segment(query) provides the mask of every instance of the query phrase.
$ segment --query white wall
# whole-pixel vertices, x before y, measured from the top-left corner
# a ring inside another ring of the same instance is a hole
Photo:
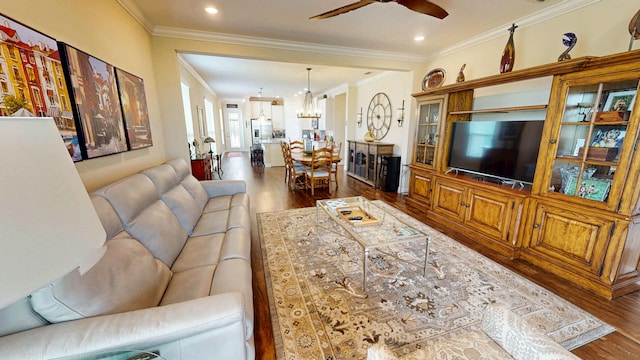
[[[191,120],[193,124],[195,134],[200,145],[200,151],[204,153],[209,151],[209,146],[202,141],[207,135],[208,129],[207,127],[206,110],[204,116],[204,122],[205,132],[201,135],[198,117],[197,108],[200,107],[205,110],[204,98],[205,98],[214,104],[214,119],[213,123],[215,127],[216,139],[216,148],[219,154],[225,150],[221,140],[223,135],[220,128],[219,115],[218,109],[222,106],[217,95],[210,89],[208,85],[204,84],[199,76],[194,76],[193,70],[186,66],[181,62],[179,62],[179,67],[180,81],[188,85],[190,96],[192,118]],[[188,157],[188,151],[187,142],[191,143],[194,139],[188,139],[185,132],[183,141],[184,143],[184,150]],[[176,134],[172,137],[178,138],[179,134]],[[182,107],[181,103],[176,105]]]
[[[364,135],[367,131],[367,113],[371,100],[376,94],[381,92],[387,95],[391,103],[392,117],[389,131],[385,137],[379,141],[381,142],[394,144],[394,156],[402,156],[402,163],[407,163],[411,154],[407,155],[409,148],[407,139],[412,138],[411,134],[413,129],[409,125],[409,118],[413,111],[411,94],[413,72],[388,72],[373,78],[365,80],[357,84],[358,88],[357,93],[357,107],[358,111],[362,106],[363,116],[363,120],[362,127],[357,127],[354,121],[355,136],[349,137],[349,140],[364,140]],[[397,116],[398,109],[402,107],[403,99],[405,102],[405,120],[402,127],[398,127]]]

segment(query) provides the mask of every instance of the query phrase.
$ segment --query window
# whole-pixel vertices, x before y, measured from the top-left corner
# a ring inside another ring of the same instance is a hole
[[[181,82],[182,99],[183,103],[183,109],[185,117],[185,123],[188,143],[191,144],[194,139],[194,130],[190,99],[189,86]]]
[[[225,142],[225,135],[224,137],[225,131],[223,116],[223,112],[222,109],[219,109],[219,115],[220,127],[222,136],[221,137],[222,143],[224,146]]]
[[[214,113],[214,106],[212,102],[205,98],[204,101],[207,126],[207,136],[211,137],[216,140],[215,124]],[[215,143],[211,143],[211,148],[214,153],[217,153],[217,148]]]
[[[229,146],[232,148],[237,148],[241,147],[241,143],[240,136],[241,132],[240,125],[240,116],[238,112],[233,111],[227,111],[229,131],[230,141]]]

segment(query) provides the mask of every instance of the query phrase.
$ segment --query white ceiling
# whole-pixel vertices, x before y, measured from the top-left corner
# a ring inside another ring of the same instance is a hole
[[[313,16],[356,1],[351,0],[117,0],[152,34],[160,36],[167,35],[194,38],[222,39],[242,43],[271,44],[279,48],[304,48],[336,54],[357,55],[421,62],[456,46],[494,36],[508,37],[507,29],[513,21],[523,27],[541,20],[595,2],[587,0],[431,0],[448,12],[449,16],[442,20],[414,12],[396,3],[374,3],[354,11],[324,20],[308,20]],[[307,85],[307,67],[311,67],[311,89],[316,95],[346,83],[353,83],[377,74],[380,70],[346,68],[308,64],[280,63],[197,54],[182,54],[183,59],[205,80],[211,89],[223,99],[238,99],[257,95],[262,87],[266,97],[289,97]],[[214,6],[220,11],[213,16],[203,11],[206,6]],[[412,40],[418,35],[424,36],[426,40],[419,42]]]

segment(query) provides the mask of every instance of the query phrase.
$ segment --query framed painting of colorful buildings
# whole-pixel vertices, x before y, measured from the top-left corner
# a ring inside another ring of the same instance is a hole
[[[120,100],[118,94],[115,73],[115,67],[67,44],[59,43],[61,48],[62,62],[66,69],[67,79],[70,86],[73,101],[75,105],[73,110],[81,129],[79,133],[80,143],[84,158],[89,159],[122,152],[128,150]]]
[[[72,159],[78,161],[82,160],[76,121],[75,121],[66,80],[64,75],[59,48],[56,40],[7,17],[0,15],[0,116],[22,116],[53,117]]]
[[[116,75],[120,100],[125,123],[128,144],[129,150],[133,150],[148,147],[153,145],[145,92],[144,83],[143,79],[129,73],[120,69],[116,68]]]

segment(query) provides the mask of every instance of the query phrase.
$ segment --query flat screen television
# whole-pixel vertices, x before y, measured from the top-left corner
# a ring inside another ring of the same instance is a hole
[[[477,121],[453,122],[452,136],[450,144],[448,166],[453,169],[502,180],[509,180],[524,183],[532,183],[534,175],[544,121],[537,120],[533,121]]]

